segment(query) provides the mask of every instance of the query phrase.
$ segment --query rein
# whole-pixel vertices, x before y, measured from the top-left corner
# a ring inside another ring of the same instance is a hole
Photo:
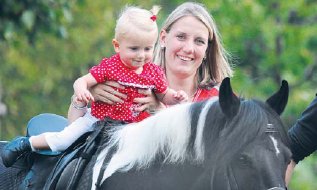
[[[67,189],[75,189],[77,186],[79,180],[82,175],[85,168],[87,164],[88,163],[95,152],[97,148],[96,147],[99,143],[101,138],[97,138],[101,133],[105,127],[105,125],[102,126],[97,128],[97,130],[93,132],[93,134],[86,139],[86,145],[83,151],[80,155],[78,160],[77,160],[75,168],[70,180],[67,186]]]
[[[278,133],[278,131],[274,128],[273,124],[269,124],[271,123],[267,124],[267,129],[266,127],[265,133]]]
[[[112,147],[109,152],[107,154],[106,158],[104,160],[98,176],[97,181],[95,184],[97,190],[101,188],[102,183],[102,179],[104,175],[106,169],[108,165],[107,163],[109,162],[112,156],[115,151],[114,147],[113,149]]]

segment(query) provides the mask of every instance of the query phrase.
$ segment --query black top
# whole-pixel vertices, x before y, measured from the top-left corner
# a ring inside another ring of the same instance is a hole
[[[293,156],[293,160],[297,163],[314,152],[317,148],[317,97],[315,97],[315,98],[311,103],[304,111],[301,116],[297,121],[294,126],[289,129],[288,133],[291,143],[291,148],[290,146]]]

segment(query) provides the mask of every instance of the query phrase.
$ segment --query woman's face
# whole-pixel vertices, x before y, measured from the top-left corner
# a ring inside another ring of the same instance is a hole
[[[172,26],[169,32],[161,31],[160,39],[162,44],[166,49],[165,53],[166,63],[166,69],[167,77],[171,74],[181,78],[195,75],[198,68],[201,64],[205,54],[208,44],[209,31],[205,25],[200,21],[196,18],[192,16],[185,16],[176,21]]]

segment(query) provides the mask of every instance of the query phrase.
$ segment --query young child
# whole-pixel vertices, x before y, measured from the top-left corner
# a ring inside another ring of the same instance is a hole
[[[48,149],[55,151],[62,151],[69,147],[73,142],[86,132],[93,130],[93,123],[99,120],[102,120],[108,117],[115,120],[119,120],[127,122],[138,122],[150,116],[146,111],[140,112],[134,111],[139,105],[133,102],[134,98],[143,97],[145,95],[138,93],[138,89],[152,89],[160,101],[168,105],[181,103],[187,101],[188,97],[186,93],[182,91],[176,91],[168,88],[166,78],[161,68],[151,62],[153,54],[153,50],[158,36],[158,28],[156,22],[156,15],[159,10],[155,5],[151,11],[135,7],[126,7],[117,21],[115,32],[115,37],[112,41],[116,54],[108,58],[104,58],[99,65],[92,67],[89,73],[77,79],[74,84],[74,89],[73,106],[77,109],[85,109],[87,106],[79,107],[78,102],[84,102],[87,104],[91,100],[91,111],[88,109],[85,115],[76,120],[60,132],[49,132],[30,137],[19,137],[9,143],[3,150],[1,155],[4,165],[7,167],[11,166],[21,155],[27,152]],[[112,105],[101,102],[94,102],[93,97],[88,89],[92,86],[98,83],[102,83],[108,81],[116,81],[125,87],[124,89],[115,89],[127,95],[127,99],[122,103]]]

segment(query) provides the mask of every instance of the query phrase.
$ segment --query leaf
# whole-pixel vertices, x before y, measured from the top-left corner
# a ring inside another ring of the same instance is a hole
[[[27,10],[23,12],[21,19],[22,22],[28,31],[31,31],[34,25],[35,21],[35,16],[34,12],[30,10]]]

